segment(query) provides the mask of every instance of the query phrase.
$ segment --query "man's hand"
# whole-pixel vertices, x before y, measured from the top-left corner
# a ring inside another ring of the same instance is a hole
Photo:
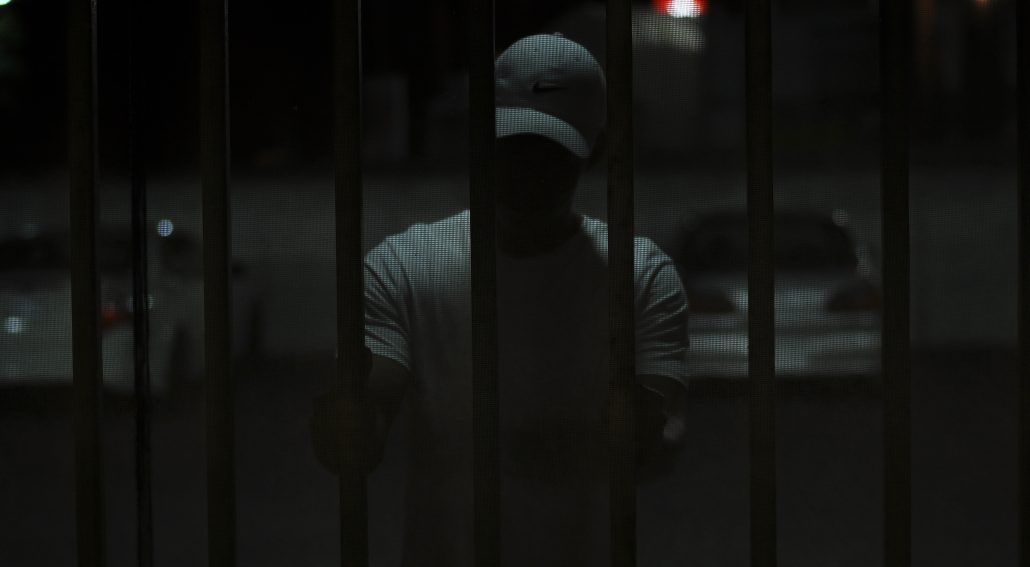
[[[366,406],[359,405],[352,397],[341,391],[331,391],[320,395],[314,400],[311,422],[311,436],[315,453],[321,465],[334,474],[349,471],[369,472],[378,465],[382,457],[382,450],[377,438],[375,413]]]
[[[635,421],[635,444],[637,465],[643,465],[651,462],[664,451],[663,432],[666,420],[663,410],[664,398],[658,393],[645,387],[637,385],[634,411]]]
[[[412,381],[410,372],[402,365],[390,359],[374,355],[366,347],[362,370],[367,383],[365,404],[360,404],[346,391],[334,390],[321,395],[314,400],[310,427],[313,446],[317,458],[324,467],[334,474],[349,471],[370,472],[381,462],[388,433],[395,418],[407,388]]]
[[[310,426],[313,446],[317,458],[324,467],[334,474],[350,471],[370,472],[382,459],[382,450],[378,434],[377,414],[367,402],[363,404],[343,390],[338,389],[319,395],[314,401]],[[371,351],[365,346],[359,372],[360,380],[368,380],[372,371],[373,359]]]
[[[675,453],[679,446],[684,432],[684,422],[682,413],[683,387],[670,379],[650,376],[638,376],[635,404],[635,439],[637,464],[655,474],[661,474],[671,469]]]

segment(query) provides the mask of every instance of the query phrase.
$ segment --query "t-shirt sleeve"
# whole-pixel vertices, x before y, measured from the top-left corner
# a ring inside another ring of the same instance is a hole
[[[405,271],[395,248],[389,239],[376,247],[367,254],[364,264],[365,344],[373,354],[389,358],[410,369],[410,328],[409,305],[410,292]]]
[[[675,266],[669,257],[652,244],[637,256],[638,274],[642,275],[637,291],[637,302],[636,371],[638,375],[657,375],[672,378],[686,385],[689,376],[686,355],[689,344],[687,331],[688,315],[687,298]]]

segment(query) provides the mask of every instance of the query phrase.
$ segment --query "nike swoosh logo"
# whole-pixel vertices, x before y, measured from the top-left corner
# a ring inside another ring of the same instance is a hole
[[[539,81],[534,83],[532,89],[533,93],[537,94],[562,90],[566,90],[567,87],[557,84],[543,81]]]

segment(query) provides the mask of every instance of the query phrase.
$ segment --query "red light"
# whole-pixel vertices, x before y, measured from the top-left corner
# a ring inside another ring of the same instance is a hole
[[[658,12],[667,15],[679,18],[686,17],[698,17],[705,13],[707,9],[707,0],[653,0],[652,3],[654,9]]]
[[[101,310],[101,326],[105,329],[109,328],[122,321],[127,319],[127,313],[118,309],[114,304],[105,304]]]

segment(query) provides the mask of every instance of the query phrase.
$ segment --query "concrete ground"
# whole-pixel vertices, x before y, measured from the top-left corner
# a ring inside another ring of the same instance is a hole
[[[940,567],[977,565],[1016,566],[1017,407],[1014,356],[994,351],[923,352],[916,357],[913,405],[913,565]],[[801,567],[868,567],[881,564],[882,432],[880,400],[874,389],[858,384],[817,387],[788,383],[779,397],[777,422],[780,556],[782,565]],[[239,565],[255,566],[338,565],[336,490],[333,477],[320,470],[308,445],[306,422],[311,398],[333,374],[330,359],[276,359],[239,368],[237,428]],[[640,486],[640,565],[746,566],[748,562],[748,489],[747,400],[740,387],[700,380],[689,399],[687,439],[672,474]],[[11,567],[74,565],[73,443],[69,401],[66,390],[4,391],[0,416],[0,565]],[[206,559],[203,403],[199,389],[178,399],[158,401],[154,431],[156,566],[203,565]],[[109,400],[105,425],[105,470],[110,566],[132,565],[135,553],[132,415],[125,400]],[[386,461],[370,480],[373,565],[397,565],[402,514],[403,441],[395,439]]]

